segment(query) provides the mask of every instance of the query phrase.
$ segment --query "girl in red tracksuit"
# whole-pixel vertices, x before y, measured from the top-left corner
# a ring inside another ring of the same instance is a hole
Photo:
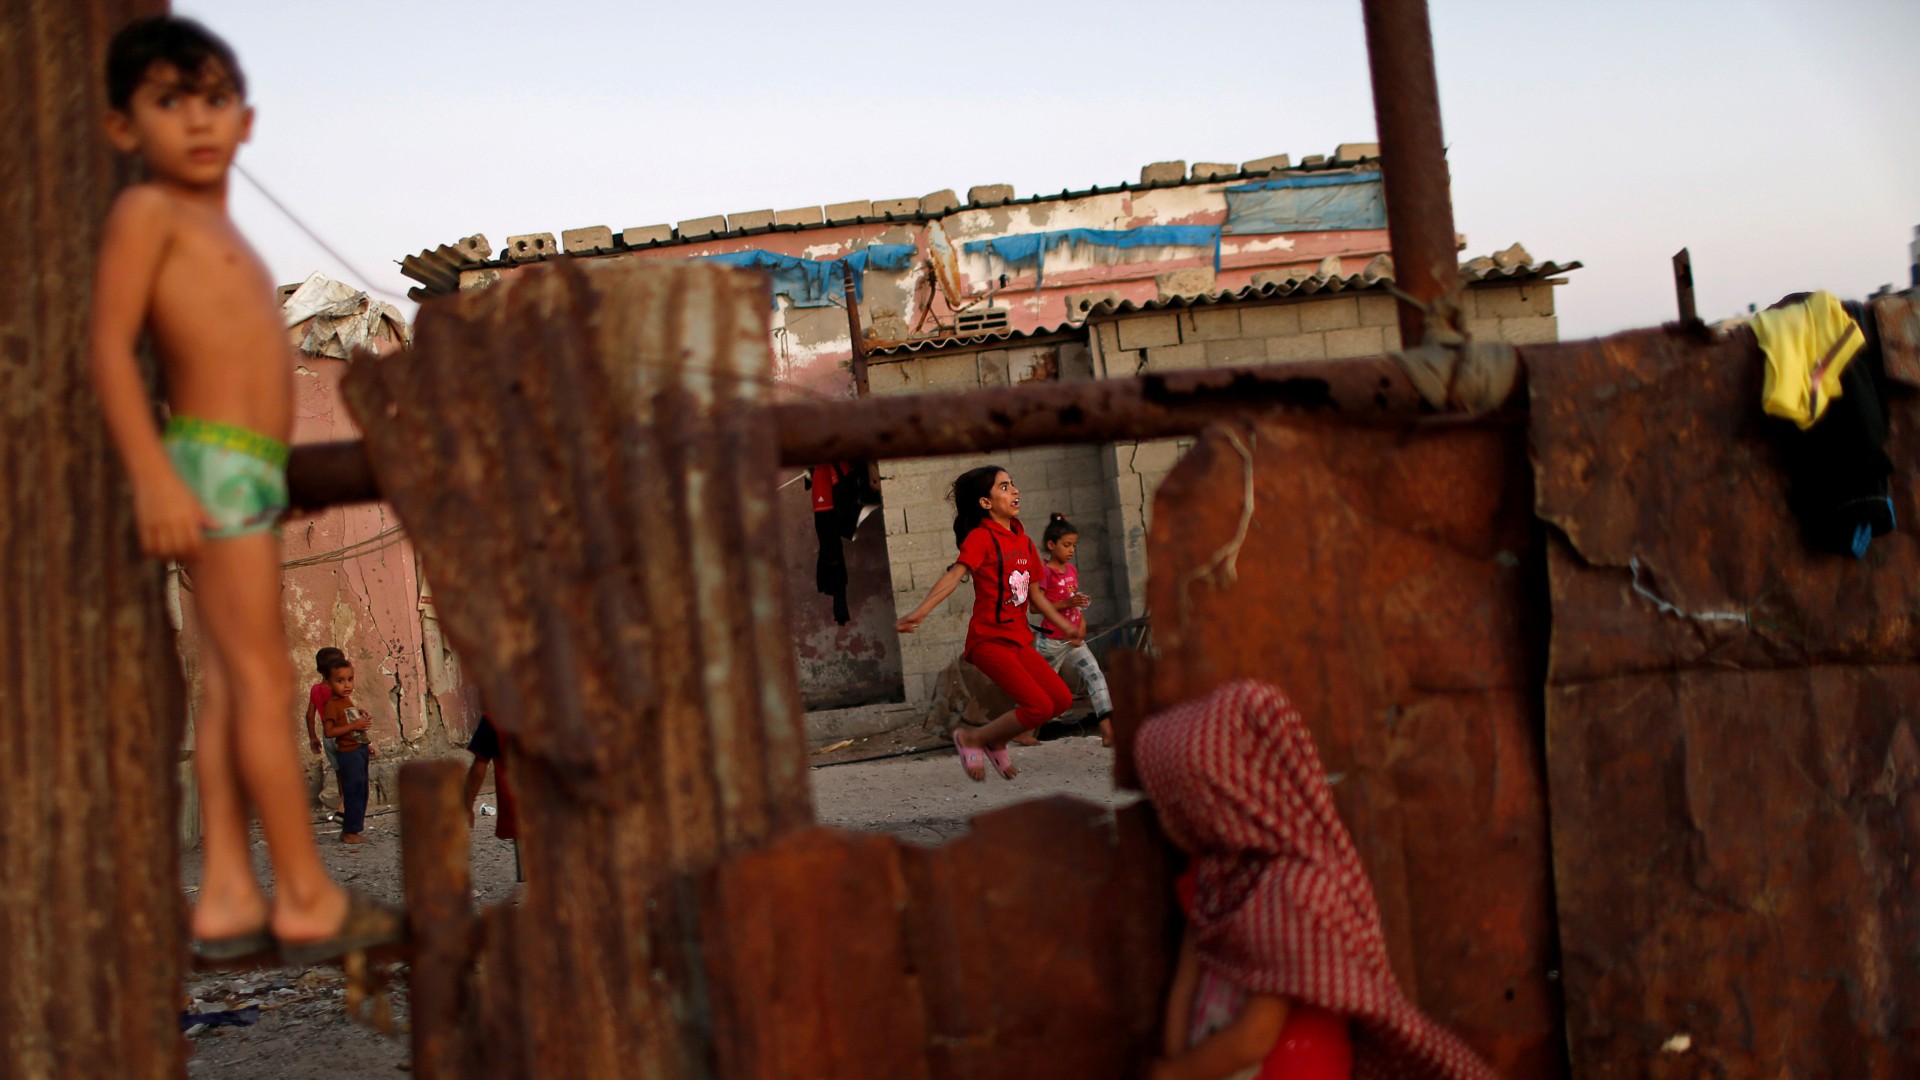
[[[966,773],[975,781],[983,781],[988,762],[1006,779],[1017,775],[1005,745],[1020,732],[1033,730],[1067,710],[1072,698],[1064,682],[1034,647],[1026,609],[1030,603],[1073,644],[1079,644],[1083,633],[1046,600],[1037,586],[1043,559],[1019,522],[1020,494],[1005,469],[990,465],[965,472],[954,481],[951,496],[957,511],[953,529],[960,553],[923,602],[895,625],[899,633],[912,633],[927,615],[956,589],[962,577],[971,574],[975,596],[963,656],[1014,700],[1017,707],[978,729],[956,728],[953,737]]]

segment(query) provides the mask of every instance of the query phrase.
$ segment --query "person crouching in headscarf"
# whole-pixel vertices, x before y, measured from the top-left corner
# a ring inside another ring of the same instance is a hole
[[[1351,839],[1336,813],[1322,767],[1304,722],[1278,687],[1246,679],[1151,717],[1140,728],[1134,751],[1141,779],[1168,836],[1193,858],[1180,888],[1189,923],[1168,1005],[1164,1055],[1147,1074],[1154,1080],[1253,1078],[1391,1077],[1487,1080],[1495,1074],[1472,1050],[1405,1000],[1390,970],[1377,905]]]

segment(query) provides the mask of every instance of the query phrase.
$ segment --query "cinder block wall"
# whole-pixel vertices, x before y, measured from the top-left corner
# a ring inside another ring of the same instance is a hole
[[[1091,338],[1095,373],[1107,378],[1206,367],[1374,356],[1401,348],[1396,302],[1389,294],[1325,295],[1263,302],[1214,304],[1132,315],[1094,325]],[[1105,450],[1105,470],[1116,499],[1107,516],[1116,589],[1131,616],[1145,615],[1146,550],[1144,544],[1154,492],[1191,442],[1187,439],[1114,444]],[[1463,305],[1467,333],[1478,339],[1530,345],[1558,340],[1552,286],[1538,281],[1524,284],[1480,284],[1466,290]]]
[[[1051,512],[1065,512],[1080,530],[1079,568],[1084,589],[1094,599],[1089,618],[1097,627],[1146,613],[1146,533],[1154,492],[1192,441],[1167,439],[1101,446],[984,450],[973,456],[885,461],[880,467],[896,614],[912,610],[951,563],[955,553],[948,487],[958,473],[989,461],[1007,468],[1022,491],[1023,521],[1038,541]],[[971,389],[1039,380],[1114,377],[1196,368],[1379,355],[1400,348],[1395,301],[1385,294],[1330,294],[1253,303],[1225,303],[1128,315],[1091,325],[1087,343],[915,354],[871,364],[869,382],[875,395]],[[1528,344],[1558,340],[1551,285],[1534,283],[1476,285],[1465,293],[1467,330],[1477,338]],[[900,646],[905,698],[910,702],[930,700],[937,677],[960,653],[971,606],[971,587],[965,585]]]
[[[1083,589],[1092,599],[1088,617],[1097,626],[1128,617],[1109,554],[1113,545],[1107,528],[1115,497],[1110,485],[1106,449],[1093,446],[992,449],[965,456],[882,461],[880,471],[896,614],[904,614],[919,603],[956,556],[948,488],[956,475],[989,462],[1007,469],[1022,493],[1022,521],[1038,544],[1052,512],[1064,513],[1080,532],[1079,570]],[[872,364],[868,384],[875,395],[972,389],[1028,381],[1092,377],[1089,350],[1080,343],[968,352],[947,351]],[[971,608],[971,584],[965,584],[913,634],[900,638],[901,662],[906,701],[930,699],[938,676],[960,653]]]

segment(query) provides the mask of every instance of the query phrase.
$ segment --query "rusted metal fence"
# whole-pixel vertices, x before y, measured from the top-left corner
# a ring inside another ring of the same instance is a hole
[[[417,1074],[904,1077],[1132,1075],[1153,1051],[1172,938],[1167,852],[1144,806],[1112,817],[1073,801],[1038,802],[981,818],[969,837],[936,850],[812,827],[771,518],[776,464],[1204,432],[1159,493],[1149,551],[1159,657],[1115,664],[1122,749],[1145,712],[1245,674],[1286,684],[1308,717],[1381,901],[1393,965],[1409,994],[1511,1076],[1912,1075],[1920,938],[1907,863],[1920,752],[1907,715],[1916,661],[1907,615],[1920,548],[1895,535],[1857,564],[1809,555],[1795,538],[1750,407],[1759,356],[1748,336],[1712,344],[1691,329],[1520,350],[1527,403],[1491,394],[1479,416],[1433,414],[1454,371],[1378,359],[827,405],[770,403],[764,298],[750,280],[715,266],[558,266],[427,308],[413,354],[358,364],[346,389],[368,443],[303,452],[294,475],[308,505],[384,495],[434,567],[444,625],[522,753],[529,891],[519,907],[470,910],[456,765],[416,765],[402,777]],[[0,165],[34,194],[35,289],[6,308],[7,471],[79,478],[65,503],[19,485],[1,528],[12,573],[35,572],[64,602],[4,593],[0,730],[30,756],[0,824],[8,986],[0,998],[6,1075],[179,1075],[170,993],[181,924],[166,792],[180,709],[156,588],[133,555],[126,510],[73,365],[81,307],[34,301],[90,259],[55,223],[98,215],[112,169],[36,152]],[[130,11],[31,6],[28,32],[0,34],[11,78],[18,146],[70,147],[72,101],[30,96],[33,85],[88,79],[100,36]],[[1416,0],[1368,0],[1369,41],[1382,94],[1422,94],[1396,56],[1432,59]],[[1384,158],[1417,188],[1434,180],[1418,101],[1414,119],[1380,119]],[[1895,401],[1896,508],[1908,522],[1920,508],[1915,400]],[[1913,305],[1880,304],[1894,377],[1920,386]],[[64,1000],[103,1002],[105,1036],[60,1020]],[[1450,278],[1404,286],[1422,319],[1443,308]],[[1393,213],[1438,246],[1432,199]]]

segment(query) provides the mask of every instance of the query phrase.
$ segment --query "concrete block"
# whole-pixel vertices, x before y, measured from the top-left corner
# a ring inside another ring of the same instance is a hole
[[[1290,154],[1279,154],[1242,163],[1241,170],[1247,173],[1257,173],[1277,171],[1289,168],[1291,164]]]
[[[905,508],[888,506],[882,508],[886,535],[895,535],[907,531]]]
[[[1327,359],[1325,335],[1321,333],[1307,333],[1266,339],[1269,362],[1279,362]]]
[[[1199,296],[1215,290],[1215,274],[1211,267],[1194,267],[1158,274],[1155,279],[1159,299],[1163,301],[1174,298]]]
[[[678,233],[681,239],[686,240],[698,239],[723,234],[727,228],[725,215],[712,215],[680,222],[678,226]]]
[[[1082,319],[1094,308],[1111,302],[1117,304],[1122,296],[1117,290],[1100,290],[1082,293],[1067,293],[1065,300],[1069,319]]]
[[[1178,344],[1180,340],[1178,318],[1175,314],[1163,313],[1129,318],[1118,322],[1118,339],[1121,348],[1127,350]]]
[[[1357,298],[1361,326],[1398,326],[1398,301],[1390,295],[1368,295]]]
[[[1309,155],[1303,159],[1301,166],[1308,167],[1324,165],[1327,161],[1326,155]]]
[[[1378,159],[1380,155],[1380,145],[1376,142],[1369,143],[1347,143],[1339,144],[1334,155],[1334,161],[1341,163],[1355,163],[1368,159]]]
[[[953,553],[940,557],[914,561],[909,567],[915,590],[923,596],[947,571],[954,561]],[[946,525],[948,542],[951,543],[951,514]]]
[[[1111,350],[1106,355],[1106,369],[1102,377],[1132,377],[1144,370],[1146,359],[1145,350]]]
[[[1252,337],[1209,341],[1204,344],[1207,367],[1223,367],[1265,363],[1269,359],[1265,338]]]
[[[775,214],[771,209],[754,211],[730,213],[727,217],[728,232],[756,231],[770,229],[775,223]]]
[[[875,395],[893,395],[917,393],[925,391],[925,382],[918,364],[910,361],[900,361],[882,364],[874,364],[869,367],[869,391]]]
[[[1166,161],[1147,165],[1142,168],[1139,182],[1144,185],[1180,183],[1186,179],[1187,171],[1185,161]]]
[[[974,354],[968,353],[934,353],[921,359],[906,361],[921,365],[926,387],[930,390],[961,390],[979,388],[980,382]]]
[[[914,534],[929,533],[940,534],[944,530],[950,530],[953,509],[943,501],[919,501],[899,507],[905,523],[905,532]],[[921,481],[923,491],[927,482],[924,476]]]
[[[1079,485],[1099,483],[1103,478],[1098,453],[1088,453],[1084,448],[1073,448],[1047,463],[1047,481],[1050,486],[1058,488],[1068,488]]]
[[[1488,318],[1470,317],[1463,320],[1462,330],[1470,340],[1499,341],[1499,318]]]
[[[1239,166],[1231,163],[1208,163],[1203,162],[1192,165],[1189,176],[1194,180],[1206,180],[1237,175],[1241,171]]]
[[[1558,341],[1557,318],[1550,315],[1500,319],[1499,335],[1500,340],[1516,345],[1546,344]]]
[[[1077,485],[1069,489],[1069,500],[1076,523],[1084,530],[1094,530],[1104,536],[1107,511],[1114,505],[1108,484],[1102,482]]]
[[[561,236],[562,249],[568,254],[587,253],[594,253],[613,250],[615,246],[611,229],[605,226],[595,226],[564,230]]]
[[[1356,327],[1360,325],[1358,304],[1356,298],[1348,296],[1313,300],[1300,306],[1300,326],[1303,333]]]
[[[1475,315],[1483,317],[1520,318],[1554,315],[1552,287],[1542,284],[1524,285],[1480,285],[1466,291],[1473,296]]]
[[[1518,242],[1506,248],[1495,252],[1492,256],[1495,265],[1502,269],[1512,269],[1517,267],[1528,266],[1532,264],[1532,258],[1529,252]]]
[[[485,288],[498,283],[502,274],[498,269],[481,268],[460,271],[458,288],[462,291]]]
[[[916,198],[901,198],[897,199],[874,200],[873,205],[873,217],[895,217],[917,215],[920,211],[920,200]]]
[[[1329,359],[1380,355],[1386,351],[1383,332],[1383,328],[1377,326],[1330,330],[1325,335],[1325,348]]]
[[[1301,332],[1299,306],[1294,304],[1242,308],[1239,313],[1243,336],[1273,337],[1296,334]]]
[[[956,209],[961,205],[955,192],[951,189],[944,189],[922,197],[919,201],[919,213],[932,215],[944,214]]]
[[[535,261],[558,253],[558,247],[552,233],[538,233],[508,236],[505,252],[507,258],[516,262]]]
[[[1013,186],[1006,184],[989,184],[970,187],[968,194],[968,204],[977,207],[1001,205],[1013,201],[1015,196]]]
[[[890,562],[895,564],[946,558],[950,563],[953,540],[950,531],[944,535],[937,531],[915,532],[910,529],[907,533],[889,537],[887,545]]]
[[[1133,457],[1134,470],[1141,475],[1163,475],[1172,469],[1179,459],[1180,451],[1174,439],[1163,439],[1140,443]]]
[[[1231,306],[1191,308],[1181,312],[1181,336],[1183,342],[1223,340],[1240,337],[1242,333],[1239,311]]]
[[[821,225],[824,221],[822,207],[812,206],[777,211],[774,216],[774,225],[785,227],[804,227]]]
[[[623,230],[621,235],[623,243],[630,248],[671,241],[674,237],[674,227],[668,223],[638,227],[629,227]]]
[[[986,350],[974,355],[976,375],[980,387],[1002,387],[1010,385],[1010,354],[1008,350]]]
[[[1385,352],[1392,352],[1400,351],[1403,347],[1400,330],[1397,325],[1381,327]]]
[[[1207,367],[1206,343],[1195,342],[1186,344],[1156,347],[1147,350],[1148,362],[1147,367],[1150,372],[1158,373]]]
[[[479,263],[489,261],[494,257],[486,235],[476,233],[457,241],[453,246],[472,262]]]
[[[870,201],[862,200],[828,205],[823,208],[827,224],[839,224],[850,223],[873,215],[873,205]]]

